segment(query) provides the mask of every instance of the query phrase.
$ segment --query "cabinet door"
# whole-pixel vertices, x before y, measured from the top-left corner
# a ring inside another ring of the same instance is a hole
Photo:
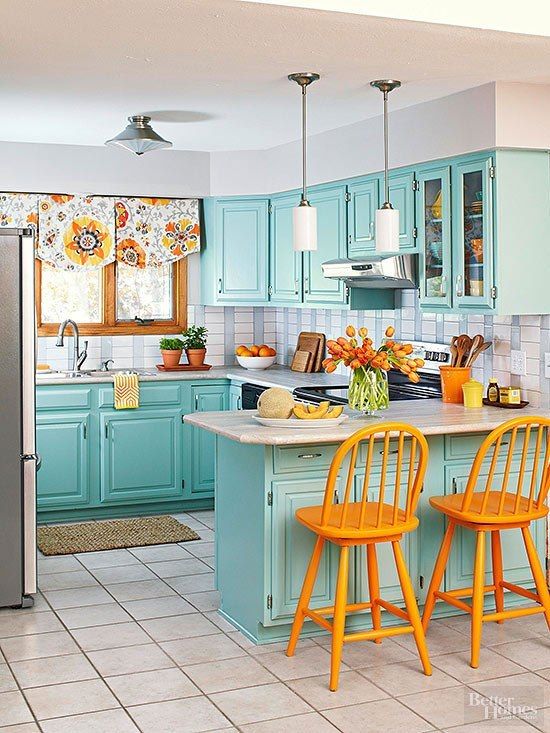
[[[416,248],[416,242],[414,236],[415,217],[414,204],[415,200],[414,191],[414,174],[412,171],[403,173],[398,172],[389,174],[389,196],[391,205],[399,211],[399,250],[406,251]],[[384,199],[383,184],[383,177],[381,183],[381,199]]]
[[[191,433],[191,458],[192,462],[191,481],[189,496],[205,498],[214,496],[216,435],[199,428],[190,427]],[[192,402],[193,412],[208,411],[222,411],[227,409],[227,385],[202,385],[192,387]]]
[[[446,589],[471,587],[473,579],[473,567],[475,547],[475,532],[457,527],[453,540],[452,550],[447,567],[445,582]],[[501,538],[503,558],[503,568],[505,580],[532,588],[534,583],[530,567],[527,559],[520,529],[501,530]],[[461,494],[465,491],[471,464],[467,464],[446,469],[446,479],[447,493],[454,491]],[[543,567],[545,559],[545,519],[531,523],[531,531]],[[486,534],[486,584],[492,583],[490,539]],[[504,475],[504,464],[496,469],[493,485],[497,488]],[[519,467],[516,463],[510,470],[510,486],[514,486],[514,482],[519,472]],[[479,474],[483,477],[479,485],[484,486],[483,480],[488,474]]]
[[[276,197],[271,200],[270,229],[270,301],[281,303],[302,303],[302,278],[303,274],[302,259],[302,253],[294,251],[293,244],[293,210],[299,203],[299,194],[293,194],[282,197]]]
[[[272,547],[272,608],[271,615],[272,619],[291,617],[294,614],[309,561],[316,539],[315,535],[295,519],[295,512],[302,507],[322,504],[325,490],[326,477],[320,478],[313,477],[273,482],[272,531],[271,535]],[[320,607],[333,604],[335,583],[338,567],[339,555],[337,547],[326,541],[321,560],[316,584],[311,599],[311,607]],[[349,582],[350,596],[353,592],[353,561],[350,560],[350,577]],[[341,494],[341,484],[339,480],[337,489]]]
[[[347,208],[348,218],[348,258],[359,257],[375,250],[375,213],[379,205],[379,179],[377,177],[362,181],[348,186],[348,204]]]
[[[83,506],[89,503],[89,457],[90,413],[50,413],[43,415],[37,414],[36,429],[37,449],[42,461],[40,469],[37,474],[37,510],[70,509]]]
[[[217,301],[222,302],[246,301],[267,302],[268,296],[268,199],[216,201],[216,240],[214,244],[217,250]]]
[[[240,385],[231,385],[229,388],[229,410],[234,411],[242,409],[242,389]]]
[[[485,310],[493,307],[494,301],[492,296],[493,278],[493,190],[491,174],[492,166],[492,157],[472,162],[458,163],[452,166],[453,211],[454,287],[454,305],[464,309],[479,308]]]
[[[100,417],[101,434],[100,438],[101,500],[102,504],[131,503],[138,501],[156,501],[183,497],[180,441],[181,437],[181,414],[179,410],[151,410],[140,407],[138,410],[102,413]]]
[[[309,198],[311,205],[317,208],[317,220],[318,246],[316,251],[305,253],[304,258],[304,302],[321,305],[326,304],[346,304],[346,289],[342,281],[325,278],[321,267],[324,262],[346,256],[346,186],[334,186],[317,190],[312,189]]]
[[[420,172],[417,178],[419,186],[417,197],[417,213],[416,218],[418,230],[419,261],[420,301],[422,305],[435,306],[442,309],[450,309],[452,305],[451,205],[450,167],[442,167]]]

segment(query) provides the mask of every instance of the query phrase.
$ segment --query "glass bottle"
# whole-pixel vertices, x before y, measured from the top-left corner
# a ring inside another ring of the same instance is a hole
[[[492,403],[498,403],[500,400],[500,389],[496,378],[492,377],[489,381],[487,389],[487,400]]]

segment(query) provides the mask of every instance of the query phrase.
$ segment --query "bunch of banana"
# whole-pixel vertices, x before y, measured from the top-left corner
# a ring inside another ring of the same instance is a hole
[[[324,401],[318,405],[297,403],[293,409],[293,413],[296,418],[307,420],[331,419],[339,417],[343,411],[343,406],[336,406],[330,409],[330,402]]]

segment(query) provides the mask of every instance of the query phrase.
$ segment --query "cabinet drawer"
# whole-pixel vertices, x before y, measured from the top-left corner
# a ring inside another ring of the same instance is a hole
[[[165,406],[172,405],[177,406],[182,404],[182,385],[178,384],[140,383],[140,406],[144,407],[151,406]],[[114,403],[114,387],[110,385],[105,387],[101,387],[99,391],[99,408],[112,408]]]
[[[64,410],[77,409],[86,409],[91,407],[91,399],[92,389],[83,387],[79,388],[66,387],[66,388],[52,387],[54,388],[43,387],[36,390],[36,406],[37,410],[53,410],[60,409]]]
[[[325,445],[297,446],[277,446],[273,448],[273,470],[275,474],[279,474],[300,471],[311,471],[328,470],[337,447],[334,443]]]
[[[381,466],[383,460],[384,448],[384,440],[376,440],[374,444],[371,465],[373,467]],[[398,439],[391,439],[389,445],[389,455],[387,465],[388,471],[395,467],[398,450]],[[364,441],[360,446],[357,462],[357,467],[365,467],[368,453],[368,441]],[[403,465],[410,459],[410,440],[405,440],[402,451],[402,459]],[[418,447],[417,449],[417,459],[418,457]]]
[[[444,451],[446,460],[455,460],[474,459],[478,449],[485,438],[487,433],[476,433],[478,434],[458,435],[449,435],[445,436]],[[524,437],[523,431],[519,431],[517,437],[514,451],[516,456],[522,450]],[[506,437],[501,444],[499,459],[506,459],[507,447],[510,438]],[[532,431],[529,442],[529,450],[533,452],[536,442],[536,431]]]

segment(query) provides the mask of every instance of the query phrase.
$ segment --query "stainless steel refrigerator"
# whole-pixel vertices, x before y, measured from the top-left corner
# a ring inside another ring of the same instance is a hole
[[[36,472],[40,462],[36,452],[35,427],[35,355],[36,337],[34,291],[34,242],[31,230],[1,228],[0,233],[0,606],[32,606],[32,594],[36,593],[37,574],[36,567]]]

